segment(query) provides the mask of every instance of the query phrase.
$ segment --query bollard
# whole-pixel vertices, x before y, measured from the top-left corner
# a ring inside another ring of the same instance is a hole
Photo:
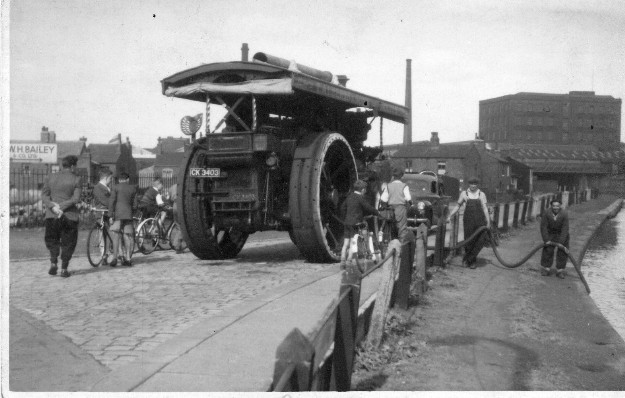
[[[493,224],[496,229],[499,229],[499,222],[500,208],[499,204],[495,203],[494,208],[494,213],[493,220],[494,224]],[[463,238],[466,239],[466,237]]]
[[[427,258],[427,228],[420,226],[416,232],[416,238],[414,252],[414,271],[416,279],[417,291],[418,299],[424,294],[427,289],[427,276],[426,272]]]
[[[522,211],[521,220],[522,225],[526,225],[527,219],[528,204],[529,202],[528,200],[524,200],[523,203]]]
[[[513,226],[514,228],[518,228],[519,223],[518,220],[520,212],[519,211],[520,203],[521,202],[517,201],[514,203],[513,222]]]
[[[507,231],[509,227],[508,223],[509,221],[509,203],[505,203],[504,205],[503,222],[502,230],[505,231]]]

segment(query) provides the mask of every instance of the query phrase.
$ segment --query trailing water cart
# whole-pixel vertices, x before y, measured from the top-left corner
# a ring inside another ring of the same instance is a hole
[[[373,117],[385,118],[404,124],[409,118],[409,108],[348,89],[331,74],[262,53],[256,53],[252,62],[242,61],[206,64],[174,74],[161,81],[164,95],[206,103],[206,128],[204,136],[197,132],[202,123],[202,115],[182,118],[181,129],[193,137],[193,142],[186,154],[178,177],[177,218],[190,249],[197,257],[204,259],[220,259],[236,257],[251,233],[266,230],[285,230],[307,260],[315,262],[337,261],[340,256],[343,228],[337,219],[340,206],[358,175],[357,164],[362,164],[371,153],[363,146]],[[211,105],[223,106],[228,112],[212,131],[208,130]],[[219,134],[215,132],[226,124]]]

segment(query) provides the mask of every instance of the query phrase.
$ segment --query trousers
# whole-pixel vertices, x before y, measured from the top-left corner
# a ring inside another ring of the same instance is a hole
[[[60,254],[63,269],[67,269],[77,243],[78,233],[78,221],[69,220],[65,217],[59,218],[47,218],[45,221],[45,236],[44,238],[46,246],[50,253],[50,262],[56,265]]]

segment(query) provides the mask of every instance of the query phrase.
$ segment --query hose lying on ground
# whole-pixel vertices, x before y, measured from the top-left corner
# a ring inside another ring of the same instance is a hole
[[[488,238],[491,242],[491,246],[496,257],[503,266],[507,268],[516,268],[523,264],[539,250],[547,246],[553,246],[560,250],[563,250],[571,261],[585,288],[588,294],[590,294],[590,289],[581,271],[581,267],[573,257],[570,252],[566,247],[559,243],[552,242],[548,243],[541,243],[531,250],[527,255],[517,262],[513,263],[509,263],[503,260],[500,255],[495,244],[492,244],[494,240],[492,236],[492,232],[487,226],[481,226],[468,238],[460,242],[458,242],[456,246],[448,248],[451,250],[456,250],[464,246],[468,243],[475,239],[485,231],[487,234]]]

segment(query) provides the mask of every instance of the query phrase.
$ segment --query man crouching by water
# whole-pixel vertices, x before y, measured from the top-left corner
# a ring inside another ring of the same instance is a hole
[[[559,243],[568,249],[569,245],[569,220],[568,215],[565,211],[561,209],[561,201],[557,199],[553,199],[550,203],[550,209],[546,211],[541,220],[541,233],[544,243],[549,244],[542,249],[541,262],[541,275],[546,276],[550,275],[553,259],[555,247],[549,243]],[[564,271],[567,261],[567,253],[563,250],[559,249],[556,258],[556,276],[562,279],[565,277]]]

